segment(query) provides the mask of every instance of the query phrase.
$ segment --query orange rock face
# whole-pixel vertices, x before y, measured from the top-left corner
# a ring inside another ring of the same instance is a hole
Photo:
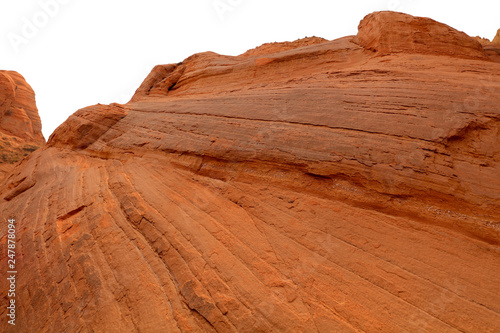
[[[484,59],[485,55],[481,44],[475,39],[444,24],[440,23],[428,18],[416,17],[402,13],[390,12],[376,12],[366,16],[361,22],[358,28],[359,32],[353,41],[369,50],[390,54],[393,53],[416,53],[434,55],[443,55]]]
[[[416,23],[397,13],[375,13],[363,20],[358,36],[329,41],[322,40],[268,45],[236,57],[207,53],[197,54],[180,63],[156,66],[127,105],[96,105],[78,111],[54,132],[47,145],[24,160],[0,186],[0,210],[18,221],[18,327],[19,331],[171,332],[494,332],[500,330],[500,113],[500,64],[476,47],[475,41],[431,20],[415,18]],[[380,22],[399,22],[403,17],[401,40],[366,37],[387,31]],[[408,37],[427,30],[423,48],[414,47]],[[5,307],[1,307],[1,329],[8,332]]]
[[[489,39],[477,36],[475,37],[474,37],[483,47],[484,48],[486,46],[490,46],[494,44],[489,40]]]
[[[498,30],[496,35],[492,41],[493,44],[498,45],[500,46],[500,29]]]
[[[41,130],[41,123],[35,101],[35,95],[32,89],[22,76],[16,72],[10,71],[0,71],[0,175],[0,180],[12,168],[13,164],[45,143]]]
[[[494,38],[491,42],[487,39],[483,39],[483,41],[480,41],[482,44],[484,48],[485,52],[490,58],[491,59],[495,61],[500,62],[500,28],[497,32],[496,36]]]

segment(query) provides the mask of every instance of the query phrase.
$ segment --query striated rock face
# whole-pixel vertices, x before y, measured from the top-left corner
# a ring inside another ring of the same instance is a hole
[[[4,134],[6,134],[34,142],[40,143],[44,143],[44,139],[41,130],[41,123],[35,100],[35,95],[31,87],[19,73],[11,71],[0,71],[0,130]]]
[[[247,56],[255,56],[272,53],[295,49],[302,47],[312,45],[319,44],[329,41],[325,39],[318,37],[307,37],[291,42],[281,42],[267,43],[255,48],[248,51],[241,55],[242,57]]]
[[[443,26],[433,21],[394,13],[374,13],[363,20],[358,35],[325,42],[272,44],[236,57],[206,52],[190,57],[181,63],[156,66],[127,105],[98,105],[79,110],[54,132],[46,146],[23,161],[0,186],[0,211],[18,220],[18,330],[42,332],[358,332],[492,332],[500,330],[500,141],[500,64],[479,51],[466,37],[446,27],[450,41],[432,31]],[[367,36],[385,32],[381,18],[402,27],[401,42],[380,36],[367,43]],[[423,49],[408,48],[408,38],[416,29],[428,31]],[[8,332],[5,307],[0,307],[1,329]],[[365,30],[370,23],[374,32]]]
[[[376,12],[366,16],[361,22],[358,28],[359,32],[353,41],[369,50],[388,54],[401,52],[408,53],[416,53],[434,55],[443,55],[482,59],[486,58],[481,44],[475,39],[444,24],[440,23],[428,18],[416,17],[407,14],[392,12]]]
[[[0,70],[0,75],[0,177],[1,180],[6,173],[12,169],[14,163],[15,163],[45,143],[41,130],[41,123],[35,100],[35,95],[32,89],[22,76],[18,72]]]

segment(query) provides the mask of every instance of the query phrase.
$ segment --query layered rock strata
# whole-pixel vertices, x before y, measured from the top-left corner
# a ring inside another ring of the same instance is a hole
[[[396,13],[372,13],[361,22],[358,35],[329,41],[319,39],[268,45],[236,57],[207,52],[192,56],[180,63],[156,66],[128,104],[96,105],[78,111],[54,132],[47,145],[23,161],[0,186],[0,210],[18,221],[19,289],[18,330],[45,332],[492,332],[500,330],[500,211],[500,109],[500,64],[486,54],[474,39],[437,22]],[[5,310],[1,307],[1,328],[8,332]]]
[[[45,143],[41,130],[41,123],[36,104],[34,91],[21,75],[17,72],[0,70],[0,180],[13,168],[14,164]]]

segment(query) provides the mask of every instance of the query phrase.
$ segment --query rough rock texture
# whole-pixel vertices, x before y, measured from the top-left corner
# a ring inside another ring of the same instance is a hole
[[[478,36],[474,37],[483,47],[485,53],[490,59],[495,61],[500,62],[500,29],[499,29],[495,37],[491,42],[489,39],[480,37]]]
[[[15,163],[45,143],[45,140],[41,132],[41,123],[35,100],[35,95],[32,89],[22,76],[18,72],[0,70],[0,181],[8,171],[10,171]]]
[[[325,39],[318,37],[307,37],[291,42],[281,42],[267,43],[253,49],[249,50],[240,56],[255,56],[277,52],[282,52],[288,50],[295,49],[301,47],[323,43],[329,41]]]
[[[500,46],[500,29],[498,30],[496,35],[492,41],[493,44]]]
[[[375,53],[352,42],[352,37],[280,50],[275,44],[270,54],[260,52],[233,57],[208,52],[192,56],[179,64],[156,66],[127,105],[98,105],[78,111],[50,137],[48,144],[23,161],[0,186],[0,210],[5,218],[13,216],[18,220],[18,332],[496,332],[500,330],[500,109],[500,64],[478,52],[477,57],[459,57],[443,49],[442,29],[434,21],[415,19],[420,25],[403,26],[408,33],[427,28],[426,42],[437,47],[436,52],[413,53],[410,40],[378,42],[384,50],[399,49],[392,54]],[[5,322],[5,307],[0,307],[1,331],[12,331]],[[378,22],[383,15],[391,25],[393,13],[377,13],[369,19]],[[357,40],[367,32],[361,29]]]
[[[376,12],[366,16],[361,22],[358,28],[359,32],[353,41],[369,50],[385,53],[400,53],[398,52],[455,56],[482,59],[486,58],[481,44],[475,39],[444,24],[440,23],[428,18],[416,17],[407,14],[392,12]]]
[[[489,39],[478,36],[474,37],[474,39],[476,39],[483,47],[484,48],[486,46],[492,46],[493,44]]]

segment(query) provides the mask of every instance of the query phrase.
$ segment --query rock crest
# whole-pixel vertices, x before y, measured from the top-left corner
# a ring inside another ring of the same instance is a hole
[[[358,28],[359,32],[353,41],[368,50],[386,54],[403,53],[413,53],[433,55],[444,55],[458,57],[463,57],[481,59],[485,59],[486,56],[479,42],[464,33],[429,18],[417,17],[401,13],[385,11],[386,12],[377,12],[367,15],[361,22]]]

